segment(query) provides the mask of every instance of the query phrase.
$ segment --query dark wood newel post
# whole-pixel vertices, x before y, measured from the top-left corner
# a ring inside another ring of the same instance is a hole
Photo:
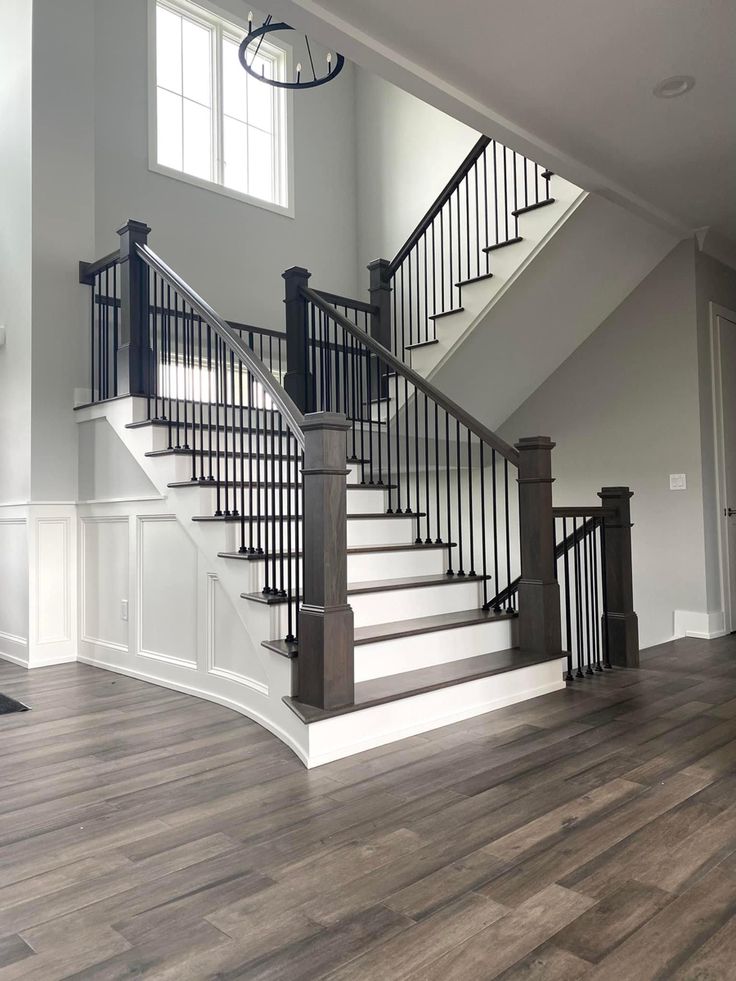
[[[285,284],[285,299],[287,362],[287,371],[283,381],[285,389],[300,410],[304,412],[309,410],[309,399],[311,384],[308,369],[307,330],[307,303],[300,291],[308,286],[310,273],[302,267],[291,267],[282,274]]]
[[[632,565],[630,500],[633,494],[628,487],[604,487],[599,493],[603,506],[614,511],[614,516],[604,518],[604,531],[607,605],[608,613],[604,617],[603,628],[608,630],[609,659],[612,665],[627,667],[639,667],[639,655],[638,618],[633,606],[633,588]]]
[[[303,428],[305,439],[303,478],[304,524],[304,593],[299,622],[298,697],[301,702],[330,710],[352,704],[354,699],[353,612],[347,601],[346,436],[349,426],[345,415],[329,412],[307,413]]]
[[[377,312],[371,315],[370,328],[371,336],[389,350],[391,350],[391,297],[390,262],[385,259],[377,259],[368,265],[370,276],[370,303],[378,308]]]
[[[117,393],[150,397],[154,393],[155,367],[149,336],[149,278],[148,267],[138,255],[136,249],[137,244],[146,245],[151,228],[144,223],[130,219],[118,232],[120,239],[120,288],[121,292],[119,348],[117,358]]]
[[[391,333],[391,293],[390,262],[385,259],[376,259],[367,266],[370,276],[370,301],[377,309],[375,313],[371,314],[369,330],[371,336],[390,351],[392,350]],[[379,381],[376,377],[376,382],[382,395],[387,395],[387,380],[385,376]],[[376,370],[381,371],[380,367],[376,363]]]
[[[516,445],[519,455],[519,501],[521,576],[519,588],[519,642],[522,652],[561,654],[560,589],[556,578],[552,485],[551,452],[555,445],[548,437],[537,436],[521,439]]]

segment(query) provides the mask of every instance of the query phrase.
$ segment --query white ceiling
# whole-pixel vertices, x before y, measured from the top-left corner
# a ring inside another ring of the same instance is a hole
[[[523,150],[536,149],[538,159],[585,188],[600,190],[688,229],[710,226],[736,240],[736,0],[447,0],[292,0],[276,0],[280,13],[294,25],[318,31],[327,43],[340,44],[346,55],[492,136],[497,136]],[[655,99],[651,90],[660,79],[677,74],[695,75],[696,88],[679,99]]]

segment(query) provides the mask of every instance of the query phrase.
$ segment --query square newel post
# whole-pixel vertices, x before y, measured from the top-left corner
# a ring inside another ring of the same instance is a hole
[[[607,611],[603,618],[603,629],[607,631],[609,658],[612,665],[627,667],[639,667],[639,655],[638,618],[633,606],[633,591],[630,501],[633,494],[628,487],[604,487],[599,493],[603,507],[613,510],[614,516],[604,518],[605,578]]]
[[[378,309],[371,315],[369,330],[371,336],[390,351],[392,350],[391,331],[391,296],[392,292],[389,261],[385,259],[377,259],[369,264],[370,284],[369,288],[371,304]],[[385,376],[380,379],[376,378],[379,392],[383,396],[387,395],[387,380]],[[381,371],[380,367],[376,363],[376,370]]]
[[[537,436],[521,439],[516,445],[519,455],[519,501],[521,576],[519,588],[519,642],[522,652],[561,654],[560,592],[556,576],[552,485],[551,452],[555,445],[548,437]]]
[[[149,336],[149,277],[148,268],[138,254],[136,248],[138,244],[145,245],[151,230],[145,223],[130,219],[118,232],[120,239],[120,285],[121,293],[119,346],[117,357],[117,393],[148,397],[154,393],[155,375],[155,364]]]
[[[305,443],[303,476],[304,542],[304,576],[303,599],[299,620],[298,697],[300,701],[325,709],[333,709],[352,704],[354,699],[353,612],[347,601],[346,436],[349,426],[346,416],[336,413],[320,412],[306,415],[304,426]]]
[[[287,370],[284,380],[284,387],[302,413],[308,411],[311,386],[311,381],[308,370],[307,303],[300,290],[308,286],[310,273],[302,267],[291,267],[282,274],[285,284],[285,299],[287,362]]]

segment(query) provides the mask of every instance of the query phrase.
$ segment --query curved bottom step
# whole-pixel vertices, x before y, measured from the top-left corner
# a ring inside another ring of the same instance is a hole
[[[562,662],[562,655],[523,653],[517,648],[485,654],[362,682],[355,684],[354,704],[330,710],[320,709],[302,702],[296,697],[285,697],[284,701],[305,724],[310,724],[434,691],[546,663]],[[563,681],[563,672],[560,666],[559,677],[561,688]]]

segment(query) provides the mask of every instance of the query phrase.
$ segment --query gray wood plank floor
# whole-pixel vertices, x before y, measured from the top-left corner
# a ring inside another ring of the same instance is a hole
[[[0,980],[148,978],[170,981],[214,979],[423,979],[491,979],[538,981],[675,979],[681,981],[736,979],[736,637],[713,641],[682,640],[649,650],[639,671],[618,671],[579,682],[569,689],[307,772],[279,741],[251,722],[219,706],[82,665],[64,665],[28,673],[0,661],[0,691],[33,705],[33,712],[0,717]]]

